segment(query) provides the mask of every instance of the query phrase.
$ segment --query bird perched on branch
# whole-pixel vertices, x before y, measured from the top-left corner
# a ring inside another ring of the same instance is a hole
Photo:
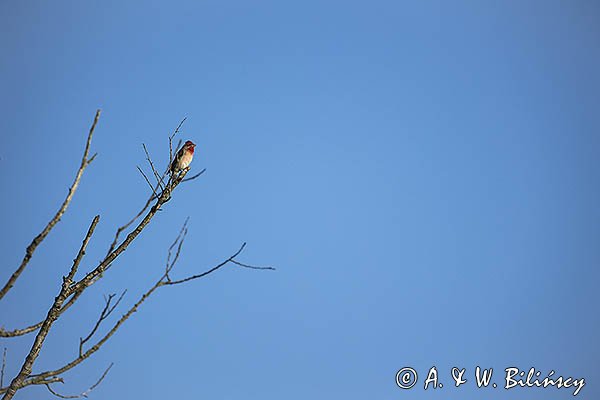
[[[194,154],[194,150],[196,145],[192,142],[188,140],[184,144],[182,148],[177,152],[172,162],[170,170],[172,174],[176,173],[187,168],[190,164],[193,158]]]

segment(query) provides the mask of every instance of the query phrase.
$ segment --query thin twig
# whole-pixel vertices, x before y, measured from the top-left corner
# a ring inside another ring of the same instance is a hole
[[[232,263],[245,268],[261,270],[276,270],[276,268],[268,266],[254,266],[242,263],[235,260],[231,260]]]
[[[46,237],[52,229],[60,220],[70,203],[78,187],[85,168],[92,162],[96,155],[95,153],[89,160],[88,156],[92,138],[95,128],[100,116],[101,111],[97,109],[93,123],[89,131],[83,155],[80,166],[77,172],[73,183],[69,189],[67,196],[57,212],[54,216],[48,223],[41,233],[37,235],[26,249],[25,255],[19,267],[14,272],[0,291],[0,300],[4,297],[8,291],[12,288],[32,257],[37,247]]]
[[[169,136],[169,142],[171,155],[174,156],[180,145],[181,141],[179,143],[176,148],[176,152],[172,152],[172,141],[175,136],[176,136],[184,122],[186,121],[187,117],[184,117],[180,122],[179,124],[175,130],[172,135]]]
[[[145,180],[148,184],[152,191],[154,196],[156,197],[158,196],[154,188],[150,182],[148,178],[141,168],[138,166],[136,166],[140,173],[141,173]]]
[[[185,236],[187,235],[187,229],[186,229],[180,241],[179,242],[175,256],[173,260],[170,265],[167,265],[165,277],[170,282],[170,278],[168,274],[172,269],[176,263],[178,261],[183,244],[185,240]]]
[[[143,143],[142,145],[146,155],[147,160],[155,177],[156,178],[158,183],[161,190],[162,191],[164,191],[163,185],[162,178],[154,166],[153,162],[150,156],[145,144]]]
[[[99,380],[86,391],[85,394],[88,394],[98,386],[106,376],[114,364],[112,362],[102,375]],[[88,396],[83,396],[86,397]]]
[[[175,240],[168,249],[168,253],[165,270],[165,276],[167,280],[170,280],[169,273],[172,268],[176,262],[179,256],[180,252],[184,239],[187,234],[187,224],[189,220],[189,217],[187,217],[178,235]],[[172,249],[179,243],[175,257],[171,263]]]
[[[170,137],[170,139],[173,139],[178,132],[179,134],[179,131],[184,122],[187,120],[187,116],[182,119],[177,127],[173,133]]]
[[[244,242],[238,250],[237,252],[236,252],[226,260],[214,267],[209,270],[199,274],[190,276],[186,278],[178,280],[166,280],[161,283],[161,285],[174,285],[184,283],[193,280],[201,278],[221,268],[229,263],[231,263],[242,266],[246,268],[258,269],[263,270],[275,270],[275,267],[259,267],[243,264],[234,259],[245,249],[246,243]]]
[[[102,311],[92,330],[90,332],[85,338],[80,338],[79,350],[79,354],[81,357],[83,350],[83,346],[95,333],[99,327],[102,321],[109,317],[112,312],[118,305],[127,291],[125,289],[118,299],[112,307],[111,306],[112,299],[117,295],[113,294],[110,294],[107,299],[105,296],[105,306]]]
[[[64,399],[68,399],[87,398],[90,392],[94,390],[103,380],[106,376],[114,364],[115,363],[111,363],[101,376],[98,381],[91,386],[85,391],[78,395],[63,395],[57,392],[52,389],[49,383],[45,384],[48,390],[54,395],[60,398]]]
[[[169,168],[172,164],[174,155],[172,148],[172,140],[177,133],[178,133],[180,128],[183,124],[186,121],[187,117],[184,117],[175,130],[172,135],[169,136]]]
[[[166,281],[161,284],[163,285],[174,285],[182,283],[201,278],[221,268],[226,265],[237,257],[244,249],[246,245],[245,241],[238,250],[231,256],[226,260],[222,262],[216,266],[202,273],[195,275],[182,279],[174,281]]]

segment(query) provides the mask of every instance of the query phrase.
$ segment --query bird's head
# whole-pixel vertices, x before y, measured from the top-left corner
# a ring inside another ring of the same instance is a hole
[[[194,151],[195,146],[196,146],[192,141],[188,140],[189,141],[186,141],[183,147],[186,150],[193,153]]]

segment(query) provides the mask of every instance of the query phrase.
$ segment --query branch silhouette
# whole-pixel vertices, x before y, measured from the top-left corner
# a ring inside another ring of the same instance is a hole
[[[109,294],[99,315],[86,335],[79,338],[78,355],[69,362],[53,369],[33,374],[32,370],[37,359],[55,322],[80,299],[89,287],[100,281],[114,265],[114,261],[132,245],[138,237],[151,222],[161,207],[171,199],[171,195],[181,183],[194,180],[204,173],[206,168],[188,178],[189,167],[175,173],[170,168],[174,155],[181,145],[181,139],[173,151],[173,141],[185,121],[185,117],[169,137],[169,164],[161,175],[158,171],[144,143],[143,148],[152,174],[146,174],[139,166],[138,168],[151,191],[143,207],[127,222],[118,228],[104,258],[90,271],[78,280],[75,278],[95,230],[100,220],[99,214],[94,217],[84,236],[80,247],[67,274],[63,278],[57,295],[50,306],[44,319],[27,327],[13,330],[0,329],[0,337],[9,338],[37,332],[29,350],[16,376],[10,380],[8,386],[3,385],[6,361],[6,350],[4,351],[0,373],[0,391],[3,400],[12,399],[18,390],[28,386],[44,385],[51,394],[59,398],[68,399],[87,397],[106,377],[113,364],[109,366],[95,383],[82,393],[75,395],[65,395],[56,390],[53,385],[64,382],[62,374],[76,367],[96,353],[123,325],[158,288],[177,285],[202,278],[229,264],[239,267],[257,270],[272,270],[276,268],[249,265],[241,262],[237,259],[246,246],[245,241],[237,251],[220,263],[204,272],[179,279],[172,279],[171,274],[179,259],[188,230],[188,217],[174,240],[167,250],[167,258],[163,274],[99,339],[94,339],[98,334],[103,324],[112,314],[119,305],[125,294],[126,290],[116,299],[116,294]],[[88,158],[92,137],[100,115],[98,109],[88,135],[82,161],[73,183],[65,200],[56,214],[40,234],[36,236],[28,248],[21,264],[0,291],[0,300],[12,288],[32,257],[35,250],[61,218],[69,205],[78,186],[85,169],[94,159],[96,154]],[[129,229],[129,233],[121,241],[121,234]],[[148,176],[156,179],[153,184]],[[95,343],[88,347],[89,342]]]

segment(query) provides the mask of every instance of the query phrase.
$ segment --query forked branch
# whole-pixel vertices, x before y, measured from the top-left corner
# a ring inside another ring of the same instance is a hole
[[[79,349],[79,355],[81,356],[83,352],[83,348],[84,344],[90,340],[97,330],[102,322],[107,318],[108,318],[121,301],[127,290],[122,292],[122,293],[114,304],[111,307],[111,303],[116,294],[111,294],[107,297],[105,297],[105,305],[99,317],[94,326],[88,335],[84,338],[80,338]]]

